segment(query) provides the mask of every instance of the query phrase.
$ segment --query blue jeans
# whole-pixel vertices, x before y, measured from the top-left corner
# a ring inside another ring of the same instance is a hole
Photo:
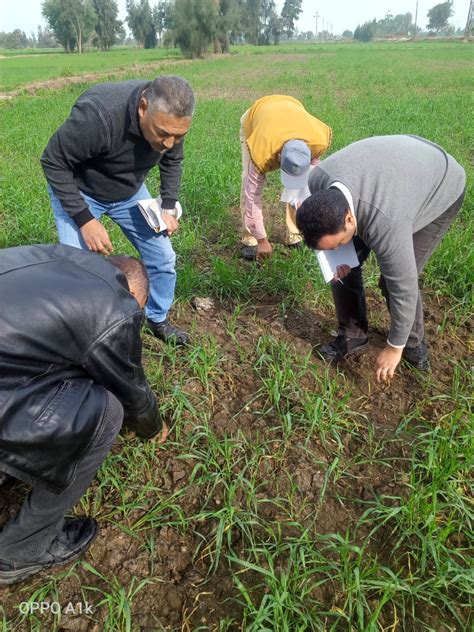
[[[140,254],[147,269],[150,283],[150,294],[145,310],[146,315],[151,321],[158,322],[164,321],[173,302],[176,282],[176,272],[175,268],[176,258],[170,239],[166,233],[157,233],[149,227],[138,208],[136,201],[152,198],[144,183],[137,193],[129,199],[113,203],[103,203],[81,192],[82,196],[87,204],[92,215],[98,220],[104,214],[111,218],[121,229],[124,234]],[[48,191],[57,228],[60,243],[87,250],[79,229],[72,218],[64,210],[59,200],[48,184]]]

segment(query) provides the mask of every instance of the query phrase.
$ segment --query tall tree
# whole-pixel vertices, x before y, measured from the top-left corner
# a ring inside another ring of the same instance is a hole
[[[127,8],[127,22],[135,39],[140,47],[149,48],[155,47],[157,42],[156,37],[156,30],[152,12],[148,0],[139,0],[139,3],[134,0],[127,0],[126,6]]]
[[[428,11],[427,16],[429,20],[427,27],[429,31],[435,31],[437,35],[440,31],[448,26],[448,21],[451,16],[453,12],[452,3],[450,1],[438,4],[433,7]]]
[[[277,44],[280,39],[282,31],[281,19],[276,12],[276,6],[274,0],[261,0],[260,21],[260,30],[258,44],[267,45],[271,43]]]
[[[116,0],[92,0],[96,15],[96,20],[95,29],[97,44],[101,51],[109,51],[112,45],[116,42],[117,36],[119,36],[123,30],[122,22],[117,18],[118,14],[118,6]]]
[[[94,29],[96,18],[95,12],[91,0],[60,0],[61,8],[64,16],[71,24],[76,36],[77,48],[79,53],[83,53],[83,45]]]
[[[302,10],[302,0],[285,0],[282,8],[281,15],[282,29],[286,36],[290,38],[294,35],[295,31],[295,24],[297,21]]]
[[[67,54],[75,50],[77,41],[76,37],[76,33],[70,20],[64,11],[62,0],[44,0],[42,4],[42,14],[45,18],[56,39],[63,47]]]
[[[157,5],[155,5],[152,12],[154,25],[158,36],[158,43],[163,46],[163,36],[164,32],[173,29],[174,12],[174,8],[171,0],[160,0]]]
[[[174,26],[175,42],[179,46],[186,57],[192,58],[201,57],[208,49],[215,36],[217,14],[214,0],[175,0]]]
[[[246,42],[255,45],[259,43],[261,8],[262,0],[244,0],[244,3],[242,7],[243,15],[243,24],[242,24]]]
[[[372,40],[374,36],[375,31],[377,27],[377,24],[375,18],[373,20],[357,26],[354,32],[354,39],[360,41],[364,42],[368,42]]]

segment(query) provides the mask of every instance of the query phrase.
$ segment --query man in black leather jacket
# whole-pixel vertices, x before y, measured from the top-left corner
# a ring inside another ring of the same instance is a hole
[[[63,518],[84,493],[111,447],[123,421],[142,438],[165,441],[168,429],[162,423],[155,398],[146,379],[141,363],[140,327],[148,292],[148,279],[142,262],[130,257],[104,257],[64,245],[37,245],[0,250],[0,294],[1,298],[0,341],[0,471],[31,484],[33,488],[17,515],[5,525],[0,533],[0,586],[15,583],[45,568],[65,564],[87,549],[97,531],[97,523],[91,519]]]

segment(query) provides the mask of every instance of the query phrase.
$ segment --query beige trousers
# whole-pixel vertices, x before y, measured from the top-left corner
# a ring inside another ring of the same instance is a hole
[[[243,245],[253,246],[257,246],[257,241],[248,229],[245,222],[245,181],[251,160],[246,141],[243,126],[248,110],[247,110],[240,119],[240,132],[239,136],[242,154],[242,166],[241,187],[240,204],[242,233],[241,240]],[[288,204],[286,204],[286,222],[285,245],[292,245],[300,242],[302,238],[296,226],[296,210]]]

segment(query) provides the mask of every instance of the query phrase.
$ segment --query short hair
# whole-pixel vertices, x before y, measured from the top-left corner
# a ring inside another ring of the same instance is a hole
[[[149,292],[149,280],[147,271],[145,266],[141,260],[131,256],[117,255],[107,257],[107,261],[119,269],[126,277],[129,288],[133,285],[135,289],[146,297]]]
[[[320,239],[326,235],[333,235],[344,230],[345,226],[345,218],[350,209],[347,201],[343,193],[338,189],[332,188],[318,191],[306,199],[298,209],[296,215],[296,224],[298,229],[302,235],[306,244],[311,248],[317,249]]]
[[[195,104],[194,94],[191,87],[187,81],[179,76],[171,75],[166,75],[155,78],[143,92],[142,95],[146,100],[152,113],[157,111],[180,118],[193,116]]]

